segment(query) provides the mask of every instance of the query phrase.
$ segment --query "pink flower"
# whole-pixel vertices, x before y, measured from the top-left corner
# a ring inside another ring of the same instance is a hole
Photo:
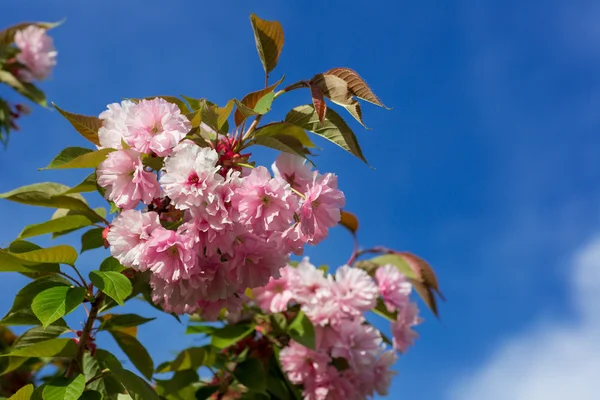
[[[122,265],[139,268],[140,258],[145,253],[145,244],[150,238],[155,229],[161,228],[158,215],[154,212],[147,212],[143,213],[136,210],[125,210],[112,223],[106,239],[109,243],[111,253]]]
[[[403,353],[414,344],[414,339],[418,337],[418,335],[414,330],[410,329],[421,322],[418,316],[418,309],[416,303],[409,302],[399,310],[397,320],[392,323],[393,344],[393,348]]]
[[[234,317],[242,311],[242,304],[249,299],[242,293],[237,293],[225,299],[213,301],[200,300],[198,304],[201,316],[204,320],[211,321],[217,320],[221,311],[225,309],[228,314]]]
[[[324,292],[328,297],[330,294],[330,282],[324,277],[323,272],[310,263],[308,257],[304,257],[296,268],[291,268],[293,275],[295,275],[293,290],[295,295],[296,300],[302,304],[318,303],[316,296],[317,293]]]
[[[341,209],[345,204],[345,197],[342,191],[337,189],[337,177],[333,174],[328,173],[320,176],[315,171],[312,183],[308,188],[305,199],[302,204],[298,212],[300,220],[301,231],[308,241],[313,244],[317,244],[327,236],[329,228],[334,226],[340,221],[341,215]]]
[[[334,293],[341,310],[350,315],[361,315],[362,312],[367,311],[375,307],[378,294],[377,288],[371,277],[363,269],[353,268],[346,265],[337,269],[335,276],[335,284],[332,285]]]
[[[150,284],[152,288],[152,299],[154,303],[161,306],[165,312],[180,314],[188,313],[191,314],[196,312],[199,307],[199,302],[205,291],[205,286],[204,281],[196,276],[191,276],[190,279],[183,279],[170,282],[161,278],[159,275],[153,274],[150,279]]]
[[[191,129],[191,125],[188,119],[182,115],[178,106],[161,98],[157,98],[150,100],[142,100],[136,104],[133,110],[134,114],[128,123],[128,131],[129,135],[127,142],[131,147],[143,153],[149,153],[153,152],[159,156],[163,157],[169,155],[174,147],[184,138]]]
[[[314,351],[292,340],[291,340],[288,346],[281,350],[279,356],[282,366],[283,371],[287,374],[288,378],[292,383],[299,384],[313,380],[318,375],[326,372],[328,363],[332,360],[327,354]]]
[[[196,262],[197,255],[193,248],[193,241],[188,237],[167,229],[161,227],[154,230],[151,237],[147,242],[141,264],[165,281],[170,282],[176,281],[182,279],[188,279],[195,274],[193,270]]]
[[[289,302],[293,299],[294,295],[293,291],[291,290],[290,279],[293,279],[291,275],[290,267],[285,267],[280,270],[281,277],[278,279],[269,278],[269,282],[265,286],[253,289],[253,297],[261,308],[267,312],[276,313],[287,310]]]
[[[249,287],[251,288],[263,286],[267,283],[270,277],[278,278],[280,269],[286,265],[288,259],[287,254],[283,254],[271,243],[267,243],[265,240],[250,234],[238,236],[240,242],[231,261],[231,269],[230,273],[234,280],[243,288]]]
[[[271,167],[275,177],[280,178],[286,181],[295,189],[301,192],[305,191],[307,186],[313,181],[313,173],[311,170],[310,165],[306,164],[306,159],[292,154],[281,152]]]
[[[368,324],[363,324],[358,320],[342,320],[335,328],[337,335],[337,340],[332,343],[331,356],[345,358],[353,368],[359,368],[363,366],[372,364],[381,350],[382,339],[379,330]]]
[[[120,103],[112,103],[107,106],[108,109],[102,112],[99,117],[102,121],[102,126],[98,131],[98,136],[100,144],[99,148],[108,148],[121,149],[123,148],[122,143],[128,135],[128,128],[127,123],[131,117],[132,109],[135,104],[131,101],[125,100]]]
[[[148,205],[156,197],[160,197],[160,189],[156,175],[150,172],[144,171],[144,167],[140,158],[140,153],[131,149],[126,150],[120,150],[109,153],[105,161],[100,164],[97,170],[97,181],[98,185],[106,189],[105,197],[113,202],[119,207],[125,209],[131,209],[136,207],[140,201]]]
[[[396,375],[397,372],[390,369],[397,359],[396,354],[392,351],[386,351],[381,354],[374,366],[370,370],[371,374],[367,373],[365,377],[379,395],[383,396],[387,395],[392,378]]]
[[[265,167],[259,166],[252,171],[243,181],[233,197],[232,202],[240,214],[239,221],[256,234],[260,235],[270,231],[283,231],[288,228],[293,218],[294,213],[297,208],[297,198],[293,194],[288,183],[279,178],[272,178]]]
[[[215,191],[217,187],[224,182],[224,178],[216,172],[221,168],[216,165],[218,158],[218,154],[210,148],[202,148],[194,144],[185,146],[175,152],[165,160],[165,172],[161,177],[160,182],[166,195],[169,196],[178,209],[203,206],[216,196]]]
[[[37,79],[41,81],[49,75],[52,69],[56,64],[56,60],[57,52],[54,47],[52,38],[46,34],[46,30],[34,25],[29,25],[26,29],[16,31],[14,39],[15,44],[20,51],[16,57],[17,61],[27,68],[19,71],[19,76],[23,81],[30,82]]]
[[[411,283],[407,280],[406,276],[399,271],[395,266],[388,264],[377,269],[375,275],[378,285],[378,289],[383,299],[385,305],[388,311],[392,312],[402,307],[408,303],[412,287]]]

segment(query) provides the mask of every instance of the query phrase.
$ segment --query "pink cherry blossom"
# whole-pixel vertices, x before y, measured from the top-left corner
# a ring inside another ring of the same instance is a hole
[[[127,150],[120,150],[109,153],[105,161],[100,164],[96,172],[98,185],[106,189],[105,197],[113,202],[119,207],[125,209],[131,209],[136,207],[140,201],[148,205],[155,197],[160,197],[160,188],[155,174],[145,171],[140,157],[140,153],[131,149]]]
[[[294,284],[290,280],[294,279],[289,268],[285,267],[280,270],[281,277],[277,279],[270,277],[268,282],[264,287],[256,288],[253,292],[253,297],[261,308],[266,311],[273,313],[281,312],[286,310],[289,302],[293,299],[294,295],[291,286]]]
[[[404,306],[409,300],[409,296],[412,290],[412,286],[404,274],[403,274],[394,266],[390,264],[377,268],[375,275],[377,282],[379,292],[388,311],[392,312]]]
[[[355,368],[372,364],[381,350],[382,339],[379,331],[371,325],[362,323],[358,320],[342,320],[335,328],[337,335],[337,339],[333,344],[331,351],[332,357],[340,357],[344,358]]]
[[[301,192],[305,191],[307,186],[313,181],[313,173],[310,167],[306,162],[306,159],[292,154],[282,152],[271,166],[274,176],[282,179],[289,183],[291,187]]]
[[[279,355],[283,371],[286,372],[289,379],[292,383],[301,384],[315,379],[317,375],[327,372],[327,366],[331,359],[327,354],[314,351],[292,340],[289,345],[281,350]]]
[[[255,233],[259,235],[264,234],[268,231],[283,231],[289,227],[298,204],[297,198],[292,192],[288,183],[279,178],[272,178],[268,171],[265,167],[260,166],[252,170],[249,176],[243,179],[241,186],[237,189],[232,201],[233,206],[237,208],[240,216],[239,220]]]
[[[217,173],[221,167],[216,165],[218,158],[217,152],[209,148],[202,148],[196,145],[188,145],[175,152],[165,160],[165,173],[160,177],[160,182],[166,195],[169,196],[178,209],[203,206],[214,197],[216,188],[225,181],[223,177]]]
[[[346,265],[337,269],[335,276],[335,284],[332,285],[333,291],[341,310],[342,311],[351,315],[361,315],[363,311],[367,311],[375,307],[378,294],[377,288],[372,279],[364,270],[350,267]]]
[[[418,338],[418,334],[411,328],[421,322],[418,316],[418,309],[416,303],[409,302],[399,310],[396,321],[392,323],[393,347],[397,350],[403,353],[407,351],[408,348],[414,344],[414,339]]]
[[[202,318],[208,321],[216,321],[221,311],[225,308],[226,312],[234,317],[242,311],[242,304],[249,299],[242,293],[236,293],[235,295],[231,296],[226,299],[213,301],[200,300],[198,305]]]
[[[337,188],[337,177],[333,174],[329,173],[319,176],[317,172],[314,172],[313,180],[305,195],[306,197],[301,206],[298,212],[300,223],[302,233],[311,244],[316,244],[320,242],[327,236],[329,228],[337,225],[341,217],[341,209],[345,204],[345,197],[342,191]]]
[[[111,253],[122,265],[139,268],[140,258],[145,253],[145,244],[150,238],[154,230],[161,227],[158,216],[155,212],[147,212],[143,213],[136,210],[126,210],[121,213],[112,223],[106,238],[110,246]]]
[[[280,269],[285,266],[288,260],[287,254],[281,254],[273,243],[269,243],[255,235],[247,234],[238,237],[240,242],[231,261],[231,269],[230,273],[242,288],[249,287],[253,288],[266,284],[270,277],[278,278]]]
[[[315,303],[319,301],[315,298],[316,294],[324,291],[328,294],[330,294],[330,283],[323,274],[323,271],[319,270],[313,265],[310,262],[308,257],[304,257],[296,268],[290,267],[292,275],[296,276],[294,287],[295,298],[302,304]]]
[[[383,396],[387,395],[392,378],[398,373],[390,369],[397,359],[396,354],[392,351],[386,351],[381,354],[374,366],[370,368],[371,374],[367,373],[364,375],[367,381],[372,384],[373,388],[379,395]]]
[[[19,76],[23,81],[30,82],[37,80],[42,80],[48,76],[53,68],[56,64],[57,51],[55,50],[52,38],[46,34],[46,29],[33,25],[29,25],[28,27],[15,33],[14,40],[16,46],[20,51],[16,57],[17,61],[25,66],[26,69],[19,70]]]
[[[172,282],[182,279],[188,279],[194,275],[194,268],[197,256],[193,246],[193,242],[189,237],[161,227],[154,230],[150,239],[147,241],[144,254],[141,258],[141,265],[150,270],[161,278],[168,282]]]
[[[128,135],[128,127],[127,125],[132,113],[132,108],[136,104],[129,100],[125,100],[120,103],[112,103],[107,106],[108,109],[102,112],[99,117],[102,121],[102,126],[98,131],[98,136],[100,144],[99,148],[108,148],[121,149],[123,148],[122,144]]]
[[[154,303],[162,307],[164,311],[177,314],[194,313],[199,309],[199,302],[203,296],[206,290],[204,280],[196,276],[192,276],[188,279],[182,279],[175,281],[168,281],[153,273],[149,281],[152,288],[152,299]]]
[[[182,115],[178,106],[161,98],[155,98],[151,100],[142,100],[134,106],[133,114],[128,123],[128,134],[127,143],[133,148],[143,153],[154,153],[161,157],[169,155],[174,147],[184,138],[191,129],[191,125],[188,119]]]

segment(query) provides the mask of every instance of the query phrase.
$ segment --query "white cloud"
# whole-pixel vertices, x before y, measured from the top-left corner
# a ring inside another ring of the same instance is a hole
[[[571,265],[564,266],[572,272],[568,283],[576,318],[562,321],[544,319],[532,325],[528,330],[505,341],[483,365],[474,368],[454,385],[449,393],[452,400],[566,400],[570,399],[585,400],[596,400],[600,398],[600,235],[575,252]],[[546,296],[553,296],[549,291]]]

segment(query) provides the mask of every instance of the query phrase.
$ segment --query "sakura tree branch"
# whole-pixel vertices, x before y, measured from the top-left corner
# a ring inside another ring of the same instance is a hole
[[[99,290],[96,295],[79,340],[76,356],[71,362],[66,372],[66,377],[71,377],[82,371],[83,361],[83,355],[85,351],[92,332],[94,323],[97,317],[105,295]]]

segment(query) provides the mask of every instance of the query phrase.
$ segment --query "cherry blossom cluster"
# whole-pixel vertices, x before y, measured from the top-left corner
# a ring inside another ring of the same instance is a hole
[[[46,33],[46,29],[34,25],[30,25],[24,29],[17,31],[14,37],[14,42],[19,51],[16,57],[16,61],[24,67],[18,70],[18,78],[25,82],[31,82],[35,80],[41,81],[47,77],[56,63],[57,52],[54,47],[52,38]]]
[[[150,271],[154,302],[162,306],[165,311],[181,314],[200,312],[205,319],[216,319],[224,307],[231,313],[241,309],[246,289],[263,286],[287,264],[291,252],[302,254],[304,245],[318,243],[327,236],[328,229],[338,223],[346,199],[337,186],[337,177],[329,173],[321,175],[301,158],[282,153],[272,166],[273,177],[266,167],[242,168],[234,160],[248,158],[236,153],[236,142],[232,137],[220,136],[215,143],[202,147],[185,137],[191,131],[191,124],[176,105],[161,98],[137,102],[124,101],[120,104],[111,104],[100,116],[104,124],[99,131],[100,148],[115,148],[97,168],[97,184],[105,189],[105,197],[122,210],[112,224],[106,237],[112,254],[124,265],[142,271]],[[160,168],[145,166],[147,160],[163,160]]]
[[[363,270],[345,265],[337,269],[334,276],[326,276],[305,258],[296,267],[288,266],[282,269],[280,279],[270,279],[267,285],[253,291],[254,299],[260,308],[269,313],[283,312],[293,305],[299,305],[314,325],[316,337],[316,349],[312,350],[293,340],[280,351],[280,359],[283,369],[292,383],[303,386],[303,398],[313,400],[338,399],[364,399],[375,394],[386,395],[394,372],[390,368],[396,359],[396,353],[386,348],[379,330],[366,322],[364,313],[375,307],[379,297],[389,312],[398,314],[392,325],[393,349],[404,353],[412,344],[417,335],[411,328],[420,322],[417,305],[409,299],[413,286],[396,267],[389,265],[379,267],[373,278]]]

